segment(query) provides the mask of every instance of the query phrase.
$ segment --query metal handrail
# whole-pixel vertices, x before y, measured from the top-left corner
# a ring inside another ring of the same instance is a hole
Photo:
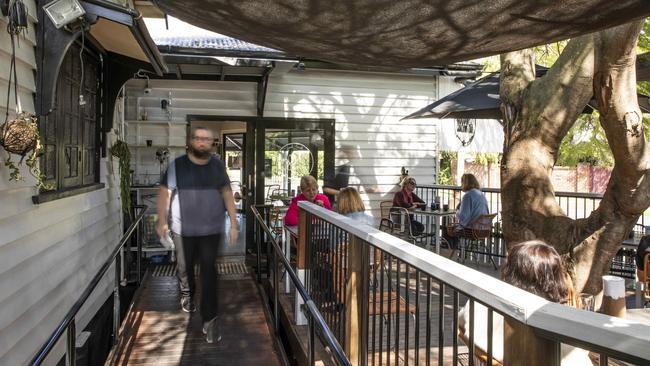
[[[120,240],[118,245],[104,263],[89,283],[79,298],[71,308],[56,328],[52,334],[39,350],[30,363],[33,366],[40,365],[45,359],[54,347],[66,330],[68,331],[67,341],[68,343],[66,356],[67,360],[67,365],[75,365],[76,361],[74,352],[76,332],[75,321],[75,317],[81,308],[93,292],[101,280],[115,260],[124,246],[138,227],[143,218],[148,206],[144,205],[134,205],[133,208],[142,209]],[[116,261],[116,285],[119,285],[119,267]],[[119,297],[114,301],[119,310]],[[115,319],[114,324],[119,328],[119,319]],[[114,329],[116,339],[118,334],[116,329]],[[138,240],[138,249],[141,244]],[[138,262],[141,257],[138,256]],[[138,269],[140,268],[138,263]]]
[[[573,192],[562,191],[558,191],[554,193],[556,197],[568,197],[583,198],[602,199],[603,197],[602,193]],[[460,191],[462,186],[448,185],[439,185],[435,184],[433,185],[429,185],[419,184],[418,188],[438,189],[442,189]],[[483,188],[483,187],[479,189],[484,192],[495,193],[500,193],[502,188]]]
[[[280,262],[284,267],[295,287],[296,291],[303,299],[307,310],[310,315],[308,340],[310,353],[310,360],[309,364],[313,365],[314,348],[313,344],[314,340],[314,325],[319,329],[326,345],[330,350],[338,363],[339,365],[353,366],[344,351],[329,328],[316,305],[301,282],[298,276],[292,268],[288,259],[283,255],[277,255],[283,251],[262,217],[257,208],[253,206],[252,211],[261,228],[262,228],[270,240],[274,250],[274,308],[274,323],[275,331],[278,332],[278,304],[279,288],[277,278],[278,257],[280,258]],[[260,248],[258,244],[258,258],[260,258]],[[258,272],[261,270],[258,264]]]
[[[601,354],[601,360],[611,357],[621,361],[647,365],[650,360],[650,350],[647,346],[650,335],[650,326],[594,312],[589,312],[552,302],[473,269],[366,225],[361,225],[351,219],[307,201],[302,201],[297,205],[308,214],[307,220],[318,219],[329,223],[352,236],[409,266],[455,289],[494,312],[515,320],[525,325],[542,337],[557,343],[564,343]]]

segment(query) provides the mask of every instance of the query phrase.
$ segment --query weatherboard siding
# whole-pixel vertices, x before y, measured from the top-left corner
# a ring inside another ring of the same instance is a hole
[[[439,77],[400,74],[319,70],[293,70],[284,74],[271,76],[268,84],[264,115],[268,117],[321,118],[335,119],[336,166],[344,162],[340,152],[342,146],[349,145],[358,151],[360,156],[352,161],[350,184],[365,192],[368,187],[377,187],[377,193],[363,193],[364,202],[373,210],[373,216],[379,216],[379,203],[384,200],[392,200],[402,165],[422,184],[432,184],[435,180],[437,147],[436,130],[430,121],[413,120],[399,121],[405,116],[434,101],[438,96],[437,84]]]
[[[106,159],[101,159],[101,180],[107,188],[38,205],[32,204],[31,197],[35,194],[34,181],[23,168],[24,182],[9,182],[9,170],[0,164],[0,310],[0,365],[23,365],[27,363],[65,315],[120,238],[121,219],[118,182],[112,172]],[[20,102],[25,111],[34,112],[34,94],[36,90],[36,62],[35,1],[28,0],[30,26],[26,37],[21,37],[16,47]],[[77,317],[77,331],[81,332],[95,313],[111,294],[113,279],[111,270]],[[7,32],[0,32],[0,114],[4,116],[11,46]],[[46,364],[51,364],[62,356],[62,348],[58,347]],[[12,117],[15,110],[12,93],[9,109]],[[0,27],[6,27],[6,18],[0,16]],[[0,156],[5,157],[7,153],[0,147]]]

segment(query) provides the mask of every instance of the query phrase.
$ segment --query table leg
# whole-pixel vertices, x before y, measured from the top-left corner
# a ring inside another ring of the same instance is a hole
[[[436,253],[440,255],[440,241],[441,243],[440,236],[440,217],[442,216],[436,215],[434,216],[435,224],[435,237]]]
[[[302,306],[304,303],[303,298],[296,292],[295,301],[295,306],[294,310],[295,318],[296,325],[307,325],[307,319],[305,315],[302,310]],[[297,275],[300,281],[304,285],[305,283],[305,269],[297,269]]]
[[[284,254],[286,259],[290,262],[291,244],[290,239],[291,241],[291,235],[289,234],[288,233],[286,229],[281,232],[283,232],[282,237],[283,248]],[[290,284],[291,284],[289,276],[285,270],[285,283],[284,290],[285,294],[291,293],[290,292]]]

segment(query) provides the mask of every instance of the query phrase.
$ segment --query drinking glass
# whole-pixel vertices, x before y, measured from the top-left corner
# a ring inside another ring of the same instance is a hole
[[[581,309],[588,311],[594,311],[595,309],[595,300],[593,295],[592,294],[584,293],[580,293],[579,296],[580,303],[579,305]]]

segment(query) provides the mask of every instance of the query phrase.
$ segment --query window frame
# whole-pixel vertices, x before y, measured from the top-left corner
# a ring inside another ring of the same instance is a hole
[[[65,139],[70,136],[65,136],[66,123],[60,112],[60,92],[58,87],[61,81],[60,77],[65,77],[64,68],[69,66],[72,70],[70,78],[78,80],[81,76],[78,59],[78,52],[82,46],[80,38],[74,41],[64,56],[57,80],[57,109],[44,116],[39,117],[38,122],[44,149],[47,149],[47,142],[54,140],[54,154],[50,158],[54,157],[54,168],[48,171],[47,163],[45,154],[40,157],[40,166],[43,173],[50,175],[44,182],[55,184],[55,189],[51,191],[40,191],[38,195],[32,197],[33,203],[37,204],[88,192],[103,188],[104,184],[100,182],[100,165],[102,148],[101,141],[103,119],[104,57],[101,48],[90,35],[86,33],[84,45],[83,62],[85,67],[84,74],[84,96],[86,100],[86,105],[94,106],[94,118],[87,119],[88,113],[82,108],[76,108],[76,122],[70,122],[70,130],[74,126],[82,129],[76,133],[77,149],[76,176],[70,177],[65,177],[66,163],[66,153]],[[88,82],[88,75],[89,65],[96,69],[95,76],[96,83],[94,90]],[[78,95],[79,84],[72,83],[67,85],[63,93]],[[95,120],[92,124],[93,131],[88,133],[86,128],[89,120]],[[86,166],[92,166],[92,172],[86,174]],[[47,128],[55,129],[51,135],[45,136],[50,132]],[[87,97],[94,91],[93,101]],[[90,146],[92,157],[88,158]],[[72,103],[76,104],[77,99],[73,98]],[[69,57],[75,58],[67,62]],[[53,128],[50,123],[56,124]]]

